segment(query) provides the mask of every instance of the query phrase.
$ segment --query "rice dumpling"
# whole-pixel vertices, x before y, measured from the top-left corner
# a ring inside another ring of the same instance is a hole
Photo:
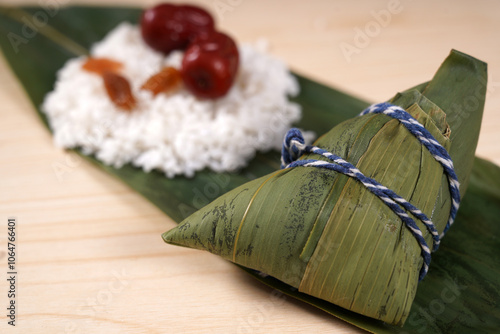
[[[301,161],[316,161],[320,164],[333,163],[330,155],[317,153],[329,152],[339,158],[340,166],[352,166],[368,179],[398,195],[412,205],[403,207],[403,214],[398,214],[358,178],[340,171],[324,168],[307,168],[301,162],[247,183],[225,194],[187,218],[177,227],[163,234],[163,239],[168,243],[209,251],[237,264],[262,272],[278,279],[303,293],[311,295],[364,315],[392,324],[402,326],[408,316],[419,282],[427,273],[423,244],[436,249],[445,230],[451,225],[454,208],[453,181],[443,164],[427,146],[399,120],[382,113],[370,112],[337,125],[313,144],[322,151],[290,151]],[[460,196],[465,195],[479,133],[486,91],[486,64],[454,49],[430,81],[398,94],[387,102],[409,115],[431,135],[432,141],[447,153],[453,162]],[[419,242],[402,216],[409,216],[423,236]],[[424,215],[432,222],[432,228],[425,222]]]

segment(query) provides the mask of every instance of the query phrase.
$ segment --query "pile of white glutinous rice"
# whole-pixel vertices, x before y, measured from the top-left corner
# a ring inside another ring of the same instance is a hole
[[[143,41],[138,27],[124,22],[108,34],[104,40],[94,45],[90,56],[109,58],[124,63],[122,74],[129,80],[137,102],[137,108],[131,112],[120,110],[110,101],[100,76],[81,69],[86,57],[69,60],[58,73],[54,91],[48,94],[41,108],[48,116],[54,135],[56,145],[66,148],[81,148],[85,154],[93,154],[104,163],[118,168],[127,163],[142,167],[144,171],[161,170],[169,177],[177,175],[193,176],[195,172],[207,167],[217,172],[232,171],[247,164],[256,152],[280,148],[284,134],[301,116],[300,106],[288,100],[287,96],[296,96],[300,90],[298,84],[284,63],[268,55],[257,47],[240,44],[240,67],[235,83],[227,95],[217,100],[200,100],[183,88],[171,94],[159,94],[155,97],[148,91],[139,89],[142,84],[165,66],[180,68],[182,52],[174,52],[166,57],[149,48]]]

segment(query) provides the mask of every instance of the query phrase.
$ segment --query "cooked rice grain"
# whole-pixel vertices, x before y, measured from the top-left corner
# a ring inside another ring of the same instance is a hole
[[[183,88],[170,95],[159,94],[155,97],[148,91],[140,90],[141,85],[164,66],[181,67],[182,52],[174,52],[166,58],[143,43],[138,27],[123,22],[92,48],[91,55],[95,57],[105,57],[122,62],[124,66],[123,75],[129,80],[138,104],[137,109],[129,113],[116,108],[106,94],[102,80],[98,75],[86,72],[81,67],[87,58],[83,57],[69,60],[58,73],[54,91],[48,94],[41,109],[48,115],[56,145],[66,148],[80,147],[85,154],[93,154],[104,163],[118,168],[128,163],[141,167],[147,172],[157,168],[170,177],[181,174],[190,177],[196,172],[207,167],[217,172],[232,171],[243,166],[259,151],[279,149],[285,132],[301,117],[300,106],[288,100],[287,96],[296,96],[300,90],[298,84],[284,63],[245,43],[240,46],[240,68],[234,85],[227,95],[217,100],[199,100]]]

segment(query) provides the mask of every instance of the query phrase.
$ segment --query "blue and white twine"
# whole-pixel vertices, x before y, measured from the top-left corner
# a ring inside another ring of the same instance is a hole
[[[449,219],[440,236],[432,221],[420,210],[393,191],[382,185],[375,180],[366,176],[354,166],[340,157],[318,147],[306,145],[301,132],[295,128],[289,130],[285,137],[282,150],[281,168],[289,168],[301,166],[323,168],[332,170],[354,178],[360,182],[370,191],[380,199],[399,216],[421,247],[421,252],[424,262],[419,275],[419,281],[423,279],[428,271],[431,259],[431,252],[418,225],[405,211],[406,210],[410,212],[423,223],[431,234],[433,239],[433,252],[439,248],[440,240],[454,222],[460,202],[459,184],[451,158],[445,148],[437,142],[430,132],[406,111],[400,107],[387,103],[379,103],[369,107],[362,112],[360,116],[370,113],[384,114],[400,121],[420,142],[442,166],[448,178],[452,202]],[[313,153],[328,158],[331,162],[311,159],[303,160],[296,160],[305,153]]]

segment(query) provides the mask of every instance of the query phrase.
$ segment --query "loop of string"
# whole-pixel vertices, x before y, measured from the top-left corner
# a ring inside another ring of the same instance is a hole
[[[431,234],[433,239],[433,252],[439,248],[440,240],[454,222],[460,202],[459,183],[453,167],[453,163],[446,149],[438,143],[429,131],[414,118],[402,108],[388,103],[381,103],[370,106],[359,115],[364,115],[369,113],[384,114],[396,119],[426,147],[437,162],[441,164],[448,179],[452,202],[449,219],[440,236],[432,221],[420,210],[391,190],[371,178],[366,176],[352,164],[332,153],[315,146],[305,145],[304,139],[300,130],[294,128],[288,131],[285,137],[282,150],[281,168],[308,167],[325,168],[352,177],[360,182],[371,192],[378,197],[401,219],[420,246],[424,262],[419,275],[419,281],[423,279],[428,271],[431,258],[431,252],[420,229],[416,223],[405,211],[410,212],[423,223]],[[332,162],[311,159],[298,160],[305,153],[319,154]]]

